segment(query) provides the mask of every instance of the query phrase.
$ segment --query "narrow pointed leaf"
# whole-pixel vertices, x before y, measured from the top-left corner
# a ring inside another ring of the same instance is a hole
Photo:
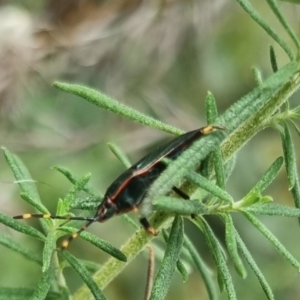
[[[208,92],[205,101],[205,106],[207,123],[210,124],[214,124],[215,120],[217,119],[218,115],[217,107],[215,98],[211,92]]]
[[[47,271],[50,267],[53,253],[56,248],[56,232],[51,232],[47,235],[46,240],[44,245],[43,254],[43,266],[42,270],[43,272]]]
[[[181,275],[183,279],[183,282],[186,282],[188,278],[188,273],[180,257],[179,258],[177,262],[177,269],[178,271]],[[165,229],[162,229],[162,234],[165,242],[168,243],[169,235]]]
[[[294,128],[298,136],[300,137],[300,129],[294,121],[290,120],[289,119],[290,125],[291,123]],[[298,117],[299,119],[299,116]]]
[[[236,231],[236,236],[237,244],[240,250],[248,264],[253,271],[264,291],[269,300],[274,300],[274,296],[272,290],[269,285],[264,276],[257,265],[248,249],[247,248],[239,235]]]
[[[17,287],[11,288],[2,288],[4,287],[0,288],[0,300],[25,300],[30,299],[34,291],[33,289],[21,288],[15,288]],[[62,298],[60,294],[53,292],[49,292],[46,298],[48,300],[64,300],[64,298]]]
[[[56,82],[53,85],[53,86],[68,93],[70,93],[81,97],[91,103],[99,107],[135,121],[140,123],[146,125],[177,135],[182,134],[183,132],[169,125],[165,124],[146,115],[117,101],[95,90],[82,86],[71,84]]]
[[[40,212],[45,214],[49,214],[49,212],[47,208],[40,202],[36,202],[30,195],[24,192],[23,191],[20,195],[24,201],[25,200],[28,203],[34,207]]]
[[[286,206],[281,204],[273,203],[266,203],[264,204],[256,204],[243,209],[245,211],[258,215],[281,216],[284,217],[300,217],[300,209],[298,208]]]
[[[278,67],[275,51],[273,46],[270,46],[270,60],[272,69],[274,73],[278,71]]]
[[[119,260],[124,262],[128,261],[124,253],[107,242],[88,232],[87,231],[83,231],[80,235],[81,238],[89,242],[102,250],[107,253]],[[59,229],[70,233],[73,233],[77,231],[77,229],[70,227],[69,227],[64,226]]]
[[[161,211],[175,213],[182,215],[200,214],[204,214],[208,212],[208,210],[206,206],[200,202],[191,200],[192,201],[185,201],[181,199],[173,197],[168,197],[164,196],[166,197],[160,197],[154,200],[153,205],[154,209],[158,211]]]
[[[217,197],[227,202],[232,202],[234,201],[232,197],[224,190],[219,187],[211,181],[201,175],[196,173],[197,172],[190,172],[192,173],[186,175],[186,178],[190,180],[201,187],[202,188],[209,192],[216,197]]]
[[[269,240],[283,257],[293,266],[298,270],[300,270],[300,264],[297,260],[281,243],[260,221],[251,214],[247,212],[244,211],[243,213],[252,224]]]
[[[43,241],[44,239],[45,241],[45,236],[40,232],[34,228],[21,222],[20,220],[15,220],[8,216],[6,216],[0,213],[0,223],[12,228],[15,230],[25,234]]]
[[[233,261],[236,269],[239,275],[244,279],[246,278],[247,274],[247,273],[241,260],[238,253],[236,239],[235,228],[232,219],[230,215],[224,215],[223,218],[225,221],[225,239],[227,247],[229,254]]]
[[[22,191],[29,195],[34,201],[39,202],[40,202],[40,199],[35,183],[29,181],[31,180],[33,181],[31,176],[28,170],[21,160],[18,156],[12,153],[7,149],[5,148],[1,148],[4,152],[5,157],[9,165],[13,172],[15,178],[19,181],[19,185]]]
[[[262,75],[260,71],[256,68],[254,67],[250,68],[252,69],[254,77],[255,82],[258,87],[261,87],[263,83]]]
[[[181,275],[184,283],[185,282],[188,280],[189,276],[188,271],[187,271],[185,266],[182,261],[183,260],[178,260],[176,266],[178,271]]]
[[[79,192],[83,190],[87,184],[91,176],[91,174],[88,174],[84,176],[76,181],[73,187],[69,193],[67,195],[64,200],[64,205],[67,207],[69,207],[71,203],[75,200],[75,198]]]
[[[284,42],[276,32],[272,30],[272,29],[264,20],[254,8],[248,0],[236,0],[242,7],[251,17],[254,21],[260,25],[268,34],[271,37],[278,43],[287,54],[292,62],[294,60],[294,56],[293,52],[290,48],[287,43]]]
[[[176,268],[176,264],[180,254],[183,241],[183,219],[179,216],[175,216],[172,227],[170,233],[166,250],[159,270],[154,282],[153,287],[150,298],[150,300],[164,300],[170,287],[171,281]]]
[[[77,176],[73,175],[71,171],[68,169],[64,167],[60,166],[53,166],[52,169],[56,170],[62,174],[73,184],[75,184],[79,179]],[[83,187],[83,191],[84,191],[88,194],[92,196],[98,197],[100,196],[101,198],[101,195],[93,190],[89,185],[87,185]]]
[[[215,172],[216,178],[216,183],[221,189],[225,189],[225,181],[226,183],[224,167],[221,149],[219,148],[213,152],[213,159]]]
[[[228,299],[232,300],[236,300],[237,299],[234,286],[232,280],[229,270],[221,250],[220,252],[220,246],[218,241],[209,225],[206,221],[205,219],[201,218],[201,219],[197,217],[195,221],[195,224],[201,228],[199,229],[203,228],[203,232],[207,243],[209,247],[214,259],[218,269],[218,273],[220,277],[222,284],[224,284],[228,297]]]
[[[295,206],[298,208],[300,208],[300,185],[299,180],[297,174],[296,175],[296,181],[294,186],[291,190],[292,195],[294,200]],[[300,218],[298,219],[299,221],[300,223]]]
[[[112,143],[109,143],[107,144],[110,149],[113,153],[120,161],[125,167],[125,168],[129,168],[132,165],[129,159],[118,146]]]
[[[257,203],[259,203],[262,197],[260,193],[249,193],[240,201],[242,202],[239,202],[243,208],[254,205]],[[237,204],[238,203],[235,203],[235,207]]]
[[[87,210],[91,211],[95,211],[99,205],[103,200],[103,198],[98,196],[89,196],[91,195],[83,197],[78,197],[70,204],[70,208],[77,209]]]
[[[0,244],[1,244],[22,255],[26,258],[32,261],[36,262],[41,265],[42,265],[42,259],[32,251],[24,247],[23,244],[17,242],[12,239],[11,238],[4,235],[0,235]]]
[[[29,299],[33,292],[33,290],[32,289],[22,288],[7,288],[1,287],[0,290],[0,300],[8,300],[6,299],[20,300]]]
[[[299,48],[299,42],[297,37],[288,23],[282,14],[280,8],[279,10],[278,1],[276,0],[267,0],[267,2],[281,24],[295,44],[298,50]]]
[[[296,180],[296,171],[297,173],[296,166],[296,159],[294,147],[292,139],[288,126],[285,122],[283,125],[283,132],[281,132],[281,136],[283,149],[285,163],[288,179],[289,184],[289,188],[290,190],[294,187]]]
[[[282,157],[278,157],[266,172],[263,176],[258,182],[251,190],[249,193],[250,194],[260,193],[266,189],[273,181],[277,176],[283,164],[283,160],[284,161]]]
[[[223,162],[222,154],[219,146],[212,154],[213,158],[216,180],[217,185],[223,189],[225,188],[225,178]],[[214,96],[209,92],[206,97],[206,115],[207,123],[210,124],[214,124],[218,116],[218,114],[216,102]]]
[[[30,298],[30,300],[41,300],[46,299],[47,295],[52,284],[52,280],[54,279],[55,273],[54,268],[52,267],[47,270],[47,271],[43,273],[41,278],[33,294]]]
[[[80,259],[80,263],[90,272],[93,273],[99,270],[100,270],[100,269],[102,265],[94,262],[93,261],[85,260]]]
[[[208,293],[209,297],[210,300],[218,300],[219,298],[219,294],[213,279],[212,273],[206,265],[205,263],[190,240],[185,236],[184,237],[184,245],[188,251],[197,269],[200,273],[202,277]]]
[[[9,165],[13,172],[14,176],[18,182],[19,185],[22,191],[23,192],[27,194],[30,198],[32,202],[33,207],[38,207],[41,202],[39,194],[34,181],[31,176],[27,168],[19,157],[11,152],[5,148],[2,148],[4,152],[5,157]],[[43,229],[47,234],[48,230],[48,226],[47,222],[43,219],[39,219],[40,224],[41,223]]]
[[[139,230],[140,229],[140,225],[132,218],[126,214],[124,214],[120,217],[122,217],[122,219],[130,225],[132,225],[130,226],[136,230]]]
[[[104,300],[106,299],[102,292],[92,278],[88,271],[79,260],[67,251],[62,251],[62,255],[75,270],[85,283],[87,285],[91,292],[94,296],[96,300]]]
[[[234,169],[236,161],[236,155],[232,155],[230,159],[228,160],[227,161],[224,166],[224,170],[225,182],[228,180],[232,173]]]

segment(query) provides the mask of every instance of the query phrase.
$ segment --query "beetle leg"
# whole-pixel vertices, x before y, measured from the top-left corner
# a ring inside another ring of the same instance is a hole
[[[141,224],[148,233],[155,236],[159,234],[159,232],[154,229],[150,224],[146,217],[142,217],[140,220],[140,222]]]
[[[175,186],[172,187],[172,188],[175,193],[185,200],[190,200],[190,197],[185,193],[181,190]]]
[[[185,200],[191,200],[189,196],[181,190],[175,186],[172,187],[172,188],[175,193]],[[195,214],[191,214],[191,217],[194,218],[197,216]]]
[[[139,212],[139,210],[135,205],[132,210],[133,212],[138,214]]]

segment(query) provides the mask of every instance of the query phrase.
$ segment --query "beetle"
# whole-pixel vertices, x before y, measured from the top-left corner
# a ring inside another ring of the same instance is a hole
[[[87,221],[77,232],[72,234],[68,239],[64,240],[61,247],[63,249],[67,248],[70,242],[77,237],[80,233],[88,228],[93,222],[103,222],[117,215],[123,214],[133,210],[139,213],[139,209],[146,195],[148,190],[152,184],[168,166],[162,160],[166,158],[171,160],[175,160],[179,156],[197,140],[210,133],[217,130],[224,130],[223,126],[208,125],[185,133],[175,138],[146,155],[136,163],[126,170],[118,177],[111,184],[106,191],[103,200],[98,207],[94,217],[72,217],[43,214],[26,214],[14,216],[13,219],[45,218],[71,220],[83,220]],[[158,233],[150,224],[145,215],[140,217],[140,223],[149,234],[157,235]],[[172,190],[184,199],[189,199],[189,196],[187,195],[178,188],[174,186]]]

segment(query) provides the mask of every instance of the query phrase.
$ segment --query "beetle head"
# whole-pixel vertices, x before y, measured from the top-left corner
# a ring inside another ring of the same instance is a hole
[[[98,222],[103,222],[112,217],[118,213],[118,210],[116,206],[111,200],[110,198],[106,197],[105,197],[102,203],[99,207],[97,213],[98,218]]]

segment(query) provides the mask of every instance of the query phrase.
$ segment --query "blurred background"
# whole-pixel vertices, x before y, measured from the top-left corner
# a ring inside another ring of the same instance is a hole
[[[42,200],[51,211],[55,212],[57,201],[67,193],[71,186],[65,178],[51,167],[55,165],[65,166],[80,176],[92,172],[91,185],[103,194],[107,186],[125,169],[106,146],[108,142],[117,143],[134,162],[146,154],[150,147],[172,136],[141,125],[99,109],[77,97],[60,92],[51,86],[53,80],[87,85],[151,116],[187,131],[205,125],[204,102],[208,89],[216,97],[220,114],[255,86],[251,67],[255,66],[261,69],[264,79],[272,73],[269,58],[269,45],[274,45],[280,67],[289,62],[287,57],[235,1],[225,0],[188,1],[172,0],[143,1],[139,0],[114,1],[94,0],[36,1],[32,0],[6,1],[0,2],[0,145],[19,155],[29,169],[38,186]],[[296,299],[300,292],[299,277],[296,270],[290,266],[248,221],[240,216],[234,216],[238,229],[274,290],[277,299]],[[282,154],[280,136],[274,129],[268,129],[253,138],[239,153],[234,171],[228,185],[229,191],[237,201],[253,186],[276,158]],[[39,267],[0,245],[0,287],[35,287],[41,275]],[[146,250],[104,291],[109,299],[143,299],[147,267]],[[21,200],[18,187],[2,154],[0,160],[0,208],[2,213],[14,215],[30,211],[30,207]],[[299,227],[296,219],[261,217],[260,218],[299,260]],[[200,274],[191,270],[189,281],[183,284],[180,276],[176,275],[167,299],[208,299]],[[119,218],[115,218],[104,224],[95,224],[90,230],[117,247],[121,246],[134,231]],[[232,272],[239,299],[264,299],[264,295],[256,279],[250,271],[246,280],[239,279],[231,265]],[[109,257],[98,249],[79,239],[70,246],[70,251],[79,258],[103,263]],[[279,203],[294,205],[288,189],[285,171],[277,179],[267,191]],[[214,264],[202,237],[192,225],[186,222],[186,231],[213,270]],[[0,225],[0,232],[19,240],[39,254],[42,250],[41,243]],[[283,12],[299,36],[299,7],[286,3],[280,3]],[[264,1],[252,1],[254,5],[278,32],[285,34]],[[65,270],[67,281],[73,292],[83,283],[73,270]],[[216,222],[215,229],[222,239],[223,231]],[[300,146],[295,134],[296,146]],[[39,225],[33,219],[29,223]]]

